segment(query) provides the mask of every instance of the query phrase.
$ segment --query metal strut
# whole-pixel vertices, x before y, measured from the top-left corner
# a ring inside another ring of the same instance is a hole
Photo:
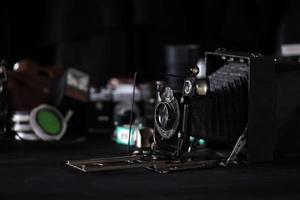
[[[131,156],[126,156],[106,158],[101,158],[82,160],[69,160],[66,164],[74,168],[83,172],[111,171],[120,170],[139,168],[146,168],[154,171],[160,173],[164,173],[172,171],[186,170],[191,169],[208,168],[212,168],[218,166],[220,160],[193,160],[189,159],[183,160],[178,160],[160,159],[154,156],[133,155]]]

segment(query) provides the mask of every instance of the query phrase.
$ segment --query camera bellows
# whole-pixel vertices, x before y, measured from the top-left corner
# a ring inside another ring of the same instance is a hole
[[[192,101],[192,135],[198,137],[215,142],[235,142],[244,130],[248,120],[248,82],[250,67],[245,63],[239,63],[229,62],[224,65],[213,73],[209,75],[210,89],[210,94],[202,97],[194,97]]]

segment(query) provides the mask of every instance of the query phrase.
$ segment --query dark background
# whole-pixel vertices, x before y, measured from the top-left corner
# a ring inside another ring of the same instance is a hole
[[[68,67],[76,67],[91,74],[94,84],[103,84],[109,77],[117,75],[130,75],[138,69],[160,71],[164,70],[164,46],[170,44],[197,44],[200,48],[200,57],[206,51],[210,51],[222,47],[232,50],[239,51],[258,52],[264,54],[277,54],[281,43],[298,41],[299,33],[298,18],[299,2],[291,0],[287,1],[233,0],[224,1],[220,0],[207,0],[203,1],[181,0],[70,0],[35,1],[30,0],[24,1],[11,0],[1,2],[0,22],[1,26],[0,40],[1,44],[0,57],[5,58],[12,64],[22,58],[31,58],[43,64],[56,64]]]

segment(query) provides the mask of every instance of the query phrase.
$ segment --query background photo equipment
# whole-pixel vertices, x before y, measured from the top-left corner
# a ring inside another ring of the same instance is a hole
[[[164,50],[165,56],[165,63],[166,69],[165,73],[167,74],[171,74],[180,75],[184,76],[188,70],[187,67],[196,65],[199,58],[199,54],[200,50],[198,45],[194,44],[183,44],[177,45],[179,44],[175,45],[166,45]],[[169,78],[168,83],[169,81],[169,85],[173,88],[182,88],[181,81],[180,83],[177,79],[171,78]]]
[[[2,136],[5,134],[7,127],[8,108],[7,99],[7,80],[6,65],[5,61],[1,61],[0,66],[0,136]]]
[[[92,133],[101,134],[114,132],[114,137],[121,137],[120,133],[124,133],[124,130],[129,128],[124,127],[130,125],[131,111],[133,107],[133,121],[136,126],[140,127],[151,124],[153,124],[153,111],[155,103],[155,84],[150,82],[142,82],[137,84],[135,88],[135,102],[132,108],[132,100],[133,96],[132,93],[134,86],[133,79],[129,78],[111,78],[104,88],[98,88],[92,87],[90,91],[90,98],[88,114],[89,127],[87,132]],[[120,132],[115,130],[123,130]]]
[[[64,71],[63,75],[58,77],[57,80],[58,84],[56,86],[53,90],[51,98],[51,104],[57,108],[63,113],[67,116],[67,113],[72,112],[72,118],[68,124],[68,133],[72,133],[72,137],[83,136],[87,131],[87,122],[88,124],[87,115],[87,109],[89,101],[90,76],[84,72],[74,68],[70,67],[65,70]]]
[[[66,131],[68,122],[72,114],[73,113],[68,113],[66,117],[63,117],[60,111],[54,107],[50,105],[43,104],[38,106],[29,112],[16,112],[13,114],[12,121],[13,124],[12,129],[16,133],[15,137],[17,140],[32,141],[36,141],[40,140],[45,141],[57,141],[61,139],[64,135]]]
[[[11,129],[8,135],[14,135],[15,139],[27,141],[35,141],[39,140],[48,141],[55,141],[59,140],[66,135],[66,120],[63,115],[69,120],[72,115],[71,123],[68,124],[68,129],[72,131],[72,138],[77,133],[82,135],[84,131],[85,125],[84,118],[85,120],[85,106],[88,101],[89,82],[90,80],[89,76],[83,72],[72,68],[64,69],[60,67],[52,66],[42,66],[30,60],[22,60],[15,64],[13,70],[8,71],[8,84],[9,114]],[[52,124],[47,128],[46,124]],[[82,120],[78,122],[79,118]],[[56,127],[54,132],[54,127]]]

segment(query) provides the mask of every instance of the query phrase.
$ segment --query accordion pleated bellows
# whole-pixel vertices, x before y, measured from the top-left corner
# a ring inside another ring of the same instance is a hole
[[[210,84],[210,94],[203,97],[195,97],[192,102],[192,135],[198,137],[211,141],[218,142],[234,142],[243,132],[248,120],[248,87],[250,68],[247,63],[235,62],[228,62],[208,76]]]

